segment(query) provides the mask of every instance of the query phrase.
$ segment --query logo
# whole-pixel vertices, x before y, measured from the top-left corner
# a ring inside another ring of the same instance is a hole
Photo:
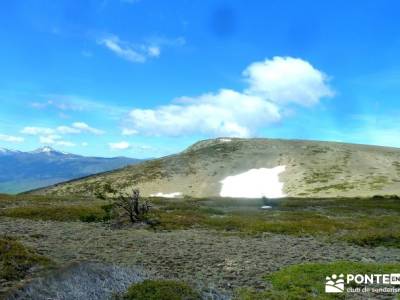
[[[338,276],[335,274],[334,273],[331,277],[327,276],[326,278],[325,291],[327,293],[340,293],[344,292],[344,276],[345,275],[341,274]]]

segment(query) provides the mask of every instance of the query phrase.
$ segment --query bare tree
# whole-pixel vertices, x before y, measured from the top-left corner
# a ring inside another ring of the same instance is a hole
[[[128,215],[131,222],[134,223],[138,222],[145,221],[151,206],[148,202],[140,203],[140,191],[137,189],[133,189],[132,194],[128,196],[121,194],[118,195],[114,205],[124,210]]]

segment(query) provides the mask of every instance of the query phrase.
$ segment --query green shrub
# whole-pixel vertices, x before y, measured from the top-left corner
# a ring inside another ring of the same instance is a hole
[[[151,300],[200,300],[201,298],[199,293],[194,290],[188,285],[182,282],[170,280],[147,280],[130,286],[126,293],[123,297],[123,299],[128,300],[144,300],[142,299]]]
[[[47,266],[51,264],[51,261],[47,258],[43,256],[37,254],[32,250],[26,247],[20,243],[13,239],[9,237],[0,237],[0,278],[7,280],[18,280],[24,278],[29,272],[33,267],[42,266]]]
[[[366,274],[375,273],[379,274],[390,273],[394,273],[398,272],[400,268],[400,264],[386,264],[364,263],[345,261],[338,261],[330,263],[317,263],[301,264],[289,266],[266,276],[265,278],[271,282],[273,286],[273,291],[287,294],[289,298],[288,299],[331,299],[324,291],[324,285],[326,276],[333,274]],[[306,297],[302,298],[299,296],[306,295]]]
[[[113,217],[113,211],[114,205],[112,204],[108,204],[106,205],[102,205],[101,208],[104,212],[103,221],[108,221],[112,219]]]
[[[346,299],[346,294],[326,294],[324,290],[325,277],[334,274],[367,274],[374,273],[378,274],[389,273],[394,273],[398,272],[400,268],[400,264],[384,264],[364,263],[345,261],[338,261],[329,263],[315,263],[301,264],[289,266],[266,276],[265,279],[272,283],[272,289],[263,291],[258,291],[248,288],[243,288],[235,291],[234,300],[259,300],[270,299],[274,300],[309,299],[314,299],[318,300],[327,299]]]
[[[90,214],[81,216],[80,219],[80,221],[85,222],[97,222],[102,220],[102,218],[100,218],[96,215],[92,213]]]

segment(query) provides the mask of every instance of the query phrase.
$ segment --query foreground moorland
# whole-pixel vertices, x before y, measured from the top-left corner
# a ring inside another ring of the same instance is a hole
[[[162,279],[178,280],[178,284],[188,285],[179,289],[190,294],[194,300],[198,295],[206,299],[323,299],[330,298],[323,292],[326,275],[342,272],[396,272],[400,271],[400,199],[396,197],[346,198],[323,198],[317,199],[287,198],[278,201],[218,198],[196,199],[189,198],[177,199],[151,198],[152,209],[149,216],[152,225],[133,225],[108,219],[107,209],[111,199],[27,195],[11,196],[3,195],[0,199],[0,277],[1,293],[10,299],[23,298],[42,299],[48,297],[92,299],[109,299],[125,292],[131,283],[149,279],[161,281],[143,283],[160,287],[160,292],[169,293],[169,283],[163,287]],[[393,299],[394,295],[386,294],[375,294],[368,297]],[[361,299],[369,295],[349,294],[341,297]],[[132,295],[142,295],[142,290],[130,290]],[[272,208],[261,209],[266,205]]]

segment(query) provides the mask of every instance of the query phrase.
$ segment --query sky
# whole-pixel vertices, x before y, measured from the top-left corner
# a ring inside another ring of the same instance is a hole
[[[254,137],[323,140],[400,147],[400,59],[400,36],[399,1],[377,0],[330,1],[298,0],[241,1],[197,0],[85,0],[79,1],[57,0],[16,0],[3,2],[0,14],[0,147],[27,151],[46,146],[72,153],[95,156],[126,156],[139,158],[158,157],[179,152],[198,140],[220,137]]]

